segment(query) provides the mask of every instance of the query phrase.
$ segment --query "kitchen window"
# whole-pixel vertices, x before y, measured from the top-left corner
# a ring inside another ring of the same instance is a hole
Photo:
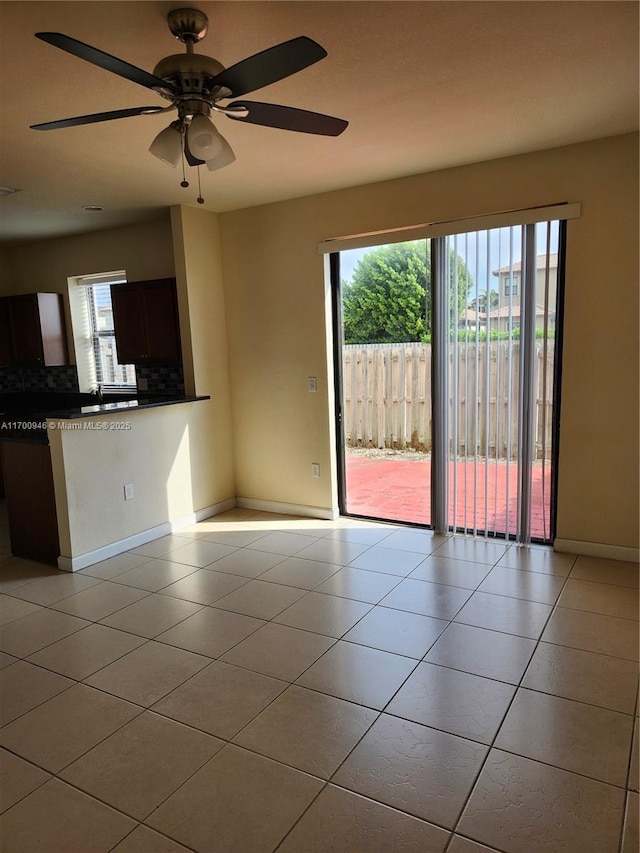
[[[136,375],[134,364],[119,364],[115,337],[111,299],[111,285],[126,282],[126,275],[122,272],[79,277],[70,281],[70,299],[77,363],[81,390],[90,391],[98,388],[103,391],[128,391],[136,389]]]

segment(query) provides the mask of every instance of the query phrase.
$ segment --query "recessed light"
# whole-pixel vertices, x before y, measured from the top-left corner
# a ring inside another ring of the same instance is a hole
[[[21,190],[17,188],[7,187],[0,187],[0,196],[4,196],[14,194],[20,192]]]
[[[84,205],[83,207],[82,205],[82,210],[90,212],[102,212],[105,208],[99,205]]]

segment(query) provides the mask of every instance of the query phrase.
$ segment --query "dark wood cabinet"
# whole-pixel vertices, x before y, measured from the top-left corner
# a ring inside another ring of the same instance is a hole
[[[142,314],[142,305],[141,292],[136,288],[128,284],[111,285],[111,298],[118,364],[135,364],[141,362],[144,350],[144,326]]]
[[[177,363],[181,361],[180,339],[176,287],[175,278],[112,284],[111,293],[118,363],[129,364]]]
[[[0,298],[0,365],[39,366],[45,367],[69,364],[66,332],[62,296],[57,293],[35,293],[17,295]]]
[[[49,445],[45,444],[3,441],[1,445],[11,549],[13,555],[55,565],[60,552],[54,486]]]

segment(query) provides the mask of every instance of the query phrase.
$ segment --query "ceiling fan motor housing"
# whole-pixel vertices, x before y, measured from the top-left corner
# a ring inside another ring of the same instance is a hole
[[[222,86],[211,85],[212,79],[224,70],[224,66],[216,60],[208,56],[197,54],[175,54],[164,58],[155,66],[153,74],[169,83],[173,87],[178,89],[184,96],[195,97],[200,96],[210,101],[219,98],[230,97],[231,91]]]

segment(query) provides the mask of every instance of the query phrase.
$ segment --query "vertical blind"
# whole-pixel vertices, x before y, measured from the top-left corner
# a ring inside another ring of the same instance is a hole
[[[80,301],[80,311],[82,326],[81,340],[84,344],[80,357],[84,356],[86,370],[93,380],[90,385],[109,391],[130,390],[136,387],[135,366],[119,364],[114,329],[110,286],[127,281],[123,274],[109,274],[86,276],[77,279],[77,285],[83,297]]]
[[[434,298],[450,306],[448,333],[433,337],[434,359],[449,384],[444,404],[434,406],[434,435],[441,435],[448,462],[444,477],[448,482],[433,490],[432,518],[440,520],[440,530],[451,529],[474,535],[505,535],[525,544],[534,539],[548,542],[551,536],[551,443],[554,396],[554,359],[556,340],[556,302],[558,295],[558,259],[559,225],[557,221],[453,235],[431,241],[434,259],[440,243],[443,256],[461,259],[476,285],[475,310],[469,310],[460,295],[458,264],[449,267],[449,275],[443,279],[434,265]],[[481,295],[479,282],[487,284]]]

